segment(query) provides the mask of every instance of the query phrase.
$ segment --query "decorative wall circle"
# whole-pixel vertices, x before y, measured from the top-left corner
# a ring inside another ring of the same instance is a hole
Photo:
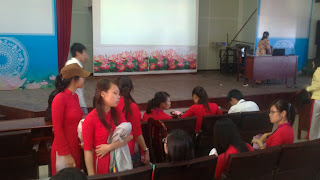
[[[9,77],[21,76],[27,71],[29,59],[27,50],[22,43],[18,40],[14,38],[10,37],[0,37],[0,76]]]

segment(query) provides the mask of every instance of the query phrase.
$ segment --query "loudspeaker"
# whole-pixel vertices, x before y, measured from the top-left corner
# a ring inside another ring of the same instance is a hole
[[[320,0],[315,0],[316,3],[320,2]]]
[[[320,20],[318,20],[317,23],[316,32],[315,43],[316,45],[320,45]]]

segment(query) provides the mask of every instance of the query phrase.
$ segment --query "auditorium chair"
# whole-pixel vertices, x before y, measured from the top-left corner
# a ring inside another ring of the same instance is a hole
[[[251,152],[246,152],[234,154],[230,154],[228,160],[226,170],[222,175],[225,179],[234,180],[245,180],[243,179],[250,180],[273,180],[274,174],[276,170],[276,166],[281,152],[281,146],[277,146]]]
[[[213,179],[216,167],[217,160],[217,156],[207,156],[199,158],[187,161],[177,162],[161,163],[155,164],[154,176],[154,180],[176,180],[180,179],[187,180],[196,180],[194,179],[202,180],[206,180]]]
[[[149,164],[145,166],[126,171],[116,173],[112,173],[99,175],[88,176],[88,179],[91,180],[151,180],[152,178],[152,168]]]
[[[147,136],[150,137],[149,140],[148,144],[151,144],[150,148],[149,146],[150,152],[150,156],[152,156],[151,161],[152,162],[156,163],[163,162],[167,159],[163,149],[163,145],[162,140],[164,138],[173,130],[177,129],[181,129],[187,132],[193,140],[195,142],[196,135],[195,130],[196,124],[196,120],[197,118],[193,116],[194,117],[190,117],[178,119],[158,120],[154,120],[151,116],[148,120],[148,125]],[[153,134],[151,134],[152,132],[153,130]]]
[[[270,121],[269,117],[268,112],[264,111],[259,111],[257,112],[245,112],[241,113],[242,117],[241,118],[240,124],[238,126],[239,132],[244,141],[250,144],[251,144],[252,139],[255,135],[264,133],[271,132],[273,128],[273,124]]]
[[[215,123],[220,119],[226,118],[227,117],[233,120],[233,121],[236,125],[240,123],[239,122],[241,118],[241,113],[233,113],[233,114],[213,115],[207,115],[203,116],[203,119],[201,129],[198,133],[195,151],[196,151],[196,155],[197,157],[206,156],[208,155],[210,151],[214,146],[214,137],[213,139],[214,127]]]
[[[37,162],[36,153],[33,149],[31,134],[31,130],[24,130],[20,131],[0,132],[0,175],[1,179],[13,179],[17,180],[22,179],[37,179],[39,175]]]
[[[312,180],[320,180],[320,140],[313,140],[315,141],[310,141],[298,143],[289,144],[281,145],[282,150],[280,158],[278,165],[278,171],[275,179],[278,180],[286,179],[295,180],[305,179]]]
[[[148,144],[150,144],[149,149],[150,161],[153,163],[163,162],[167,159],[165,153],[164,154],[164,149],[162,141],[163,138],[167,137],[167,133],[166,128],[163,122],[159,120],[154,120],[151,116],[148,120],[148,128],[147,133],[150,138]]]

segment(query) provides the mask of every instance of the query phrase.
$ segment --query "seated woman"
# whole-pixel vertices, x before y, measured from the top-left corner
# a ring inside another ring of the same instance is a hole
[[[207,94],[203,87],[198,86],[193,89],[192,94],[193,100],[195,104],[190,107],[181,117],[182,118],[186,117],[195,116],[197,117],[196,128],[196,132],[198,132],[201,128],[203,117],[205,115],[209,115],[222,114],[222,113],[217,104],[213,103],[209,103],[208,95]]]
[[[166,92],[164,92],[160,91],[162,92],[157,92],[154,96],[154,98],[148,101],[148,104],[147,109],[143,116],[142,121],[148,121],[149,117],[153,117],[155,120],[172,119],[172,117],[165,113],[163,110],[167,110],[170,109],[171,103],[170,99],[170,95]]]
[[[234,154],[242,152],[246,152],[253,151],[252,147],[248,144],[243,141],[240,135],[236,126],[231,119],[227,118],[226,118],[218,120],[215,124],[214,131],[214,140],[215,148],[219,154],[215,173],[215,177],[217,180],[226,169],[227,161],[230,154]]]
[[[123,113],[117,108],[115,108],[120,100],[120,96],[118,86],[114,82],[107,79],[102,79],[97,82],[96,89],[94,99],[94,109],[87,115],[82,125],[83,146],[86,168],[87,166],[88,175],[103,174],[109,173],[110,171],[109,167],[110,163],[110,151],[126,145],[129,141],[133,139],[132,135],[126,136],[122,142],[118,141],[111,143],[108,142],[108,138],[115,130],[118,125],[123,122],[126,122]]]
[[[193,142],[190,136],[184,131],[180,129],[176,129],[171,132],[167,137],[163,139],[165,153],[167,154],[170,162],[175,162],[187,160],[190,160],[194,158],[194,151]]]
[[[285,144],[289,144],[294,142],[294,132],[292,127],[295,120],[295,109],[289,102],[281,100],[277,100],[272,103],[270,108],[269,115],[271,123],[276,123],[277,125],[277,129],[273,132],[263,134],[260,138],[253,138],[252,143],[257,143],[260,149],[264,149],[266,147],[270,147]],[[266,142],[266,145],[263,144]]]

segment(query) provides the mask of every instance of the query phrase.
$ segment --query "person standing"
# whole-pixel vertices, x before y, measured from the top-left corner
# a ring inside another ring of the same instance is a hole
[[[84,81],[84,77],[90,76],[90,72],[85,71],[77,64],[71,64],[62,68],[59,75],[57,77],[56,81],[59,81],[57,89],[61,90],[54,98],[52,104],[52,120],[53,126],[54,138],[51,151],[51,159],[52,175],[54,175],[60,170],[66,167],[76,167],[80,169],[81,149],[78,138],[77,128],[78,124],[81,119],[83,114],[79,104],[78,96],[75,93],[76,89],[83,87]]]
[[[312,140],[320,138],[320,64],[319,60],[317,61],[313,61],[313,68],[316,69],[313,75],[311,86],[308,86],[306,89],[307,92],[311,92],[313,93],[311,99],[312,97],[313,103],[312,101],[312,106],[310,114],[311,114],[310,119],[310,125],[309,132],[307,138],[309,137],[310,140]]]
[[[83,70],[88,60],[88,55],[86,49],[84,45],[80,43],[75,43],[71,46],[70,51],[72,58],[65,63],[65,66],[70,64],[77,63]],[[78,94],[80,106],[82,110],[84,115],[88,114],[88,111],[84,96],[84,88],[78,88],[76,91],[77,96]]]
[[[262,38],[260,39],[262,40],[259,40],[257,47],[256,55],[258,56],[260,55],[264,55],[271,54],[271,50],[269,38],[269,34],[266,30],[263,34]]]

